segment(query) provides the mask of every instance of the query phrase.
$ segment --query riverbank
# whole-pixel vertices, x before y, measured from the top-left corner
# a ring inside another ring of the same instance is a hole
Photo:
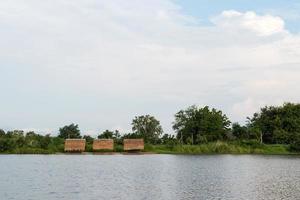
[[[276,144],[252,144],[234,143],[236,142],[231,143],[218,141],[218,142],[196,145],[146,145],[145,151],[150,151],[155,153],[164,154],[260,154],[273,155],[271,154],[278,155],[284,155],[299,154],[299,152],[295,152],[291,151],[288,145]]]
[[[291,151],[289,145],[275,144],[263,144],[255,143],[247,141],[243,142],[228,142],[219,141],[215,142],[197,145],[179,145],[181,144],[173,145],[154,145],[146,144],[144,151],[136,152],[129,152],[123,151],[122,145],[115,145],[114,151],[103,151],[93,152],[90,144],[87,144],[86,151],[80,154],[108,155],[123,154],[248,154],[285,155],[298,155],[298,152]],[[45,149],[35,148],[18,148],[11,151],[1,152],[1,154],[66,154],[63,149],[63,145],[58,148]]]

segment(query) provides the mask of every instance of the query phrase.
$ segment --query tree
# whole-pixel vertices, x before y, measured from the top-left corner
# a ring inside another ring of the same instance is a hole
[[[237,123],[233,123],[232,126],[232,132],[233,136],[234,136],[238,139],[249,139],[247,127],[245,126],[241,126],[240,124],[236,122]]]
[[[92,144],[94,139],[94,138],[88,135],[84,135],[83,138],[84,139],[85,139],[88,144]]]
[[[117,130],[116,129],[113,133],[113,138],[116,139],[120,139],[121,136],[119,131]]]
[[[40,139],[38,134],[37,134],[33,131],[29,131],[28,133],[27,131],[25,138],[25,142],[27,147],[38,148],[40,147]]]
[[[153,116],[147,115],[143,115],[141,116],[136,116],[133,120],[131,126],[132,124],[132,129],[133,133],[137,134],[144,138],[145,142],[148,143],[157,143],[161,134],[163,133],[163,130],[161,126],[159,121]]]
[[[73,124],[67,125],[59,129],[59,133],[58,137],[66,139],[69,138],[81,138],[80,131],[77,123],[76,125],[72,123]]]
[[[122,144],[122,138],[120,132],[117,130],[115,130],[113,134],[113,138],[115,143],[118,144]]]
[[[12,140],[11,140],[13,145],[16,147],[20,147],[24,146],[25,142],[24,131],[22,130],[16,130],[12,131],[8,131],[7,134]]]
[[[177,139],[174,135],[168,134],[164,134],[160,139],[162,144],[169,145],[173,145],[178,144],[178,140]]]
[[[0,137],[4,137],[6,133],[5,132],[3,129],[0,129]]]
[[[261,109],[259,113],[254,113],[253,117],[249,119],[249,127],[259,131],[260,135],[260,140],[265,143],[280,143],[287,144],[291,143],[294,139],[298,137],[300,132],[300,104],[286,103],[281,106],[267,106]]]
[[[40,141],[39,140],[40,146],[42,149],[47,149],[50,143],[51,143],[51,139],[50,134],[46,134],[45,136],[41,136],[39,137]]]
[[[125,133],[122,137],[121,135],[121,140],[126,139],[138,139],[142,137],[141,134],[135,133]]]
[[[294,151],[300,152],[300,134],[298,133],[296,133],[295,136],[296,136],[294,140],[292,141],[291,142],[290,148],[293,152]]]
[[[191,144],[196,144],[223,139],[225,135],[229,130],[230,122],[225,114],[218,110],[214,109],[214,108],[210,110],[208,106],[202,107],[204,108],[199,108],[195,106],[190,106],[185,110],[181,110],[175,114],[175,122],[173,122],[173,128],[177,133],[177,137],[182,143]]]
[[[105,130],[102,134],[98,135],[98,139],[109,139],[113,138],[113,132],[108,130]]]

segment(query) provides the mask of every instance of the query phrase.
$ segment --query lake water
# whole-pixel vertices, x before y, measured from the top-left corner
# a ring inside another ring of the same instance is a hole
[[[282,199],[300,199],[300,157],[284,156],[225,155],[199,156],[167,155],[0,155],[0,199],[7,200],[85,200],[118,199],[132,200],[179,199],[201,199],[205,200],[214,199],[246,200],[259,199],[267,200]]]

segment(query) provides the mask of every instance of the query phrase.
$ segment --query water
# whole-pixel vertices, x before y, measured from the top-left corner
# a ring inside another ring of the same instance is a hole
[[[232,200],[255,199],[271,200],[276,199],[300,199],[300,157],[279,156],[227,155],[198,156],[162,155],[0,155],[0,199],[9,200],[78,200],[123,199],[127,200],[184,199],[228,199]]]

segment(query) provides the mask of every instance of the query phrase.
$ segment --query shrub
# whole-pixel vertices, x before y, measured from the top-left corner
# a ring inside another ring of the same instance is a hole
[[[300,152],[300,135],[298,132],[296,135],[295,133],[295,137],[294,140],[291,144],[290,146],[290,150],[298,152]]]
[[[241,145],[251,146],[253,148],[259,148],[263,147],[263,143],[262,145],[259,141],[255,140],[242,140],[241,143]]]

